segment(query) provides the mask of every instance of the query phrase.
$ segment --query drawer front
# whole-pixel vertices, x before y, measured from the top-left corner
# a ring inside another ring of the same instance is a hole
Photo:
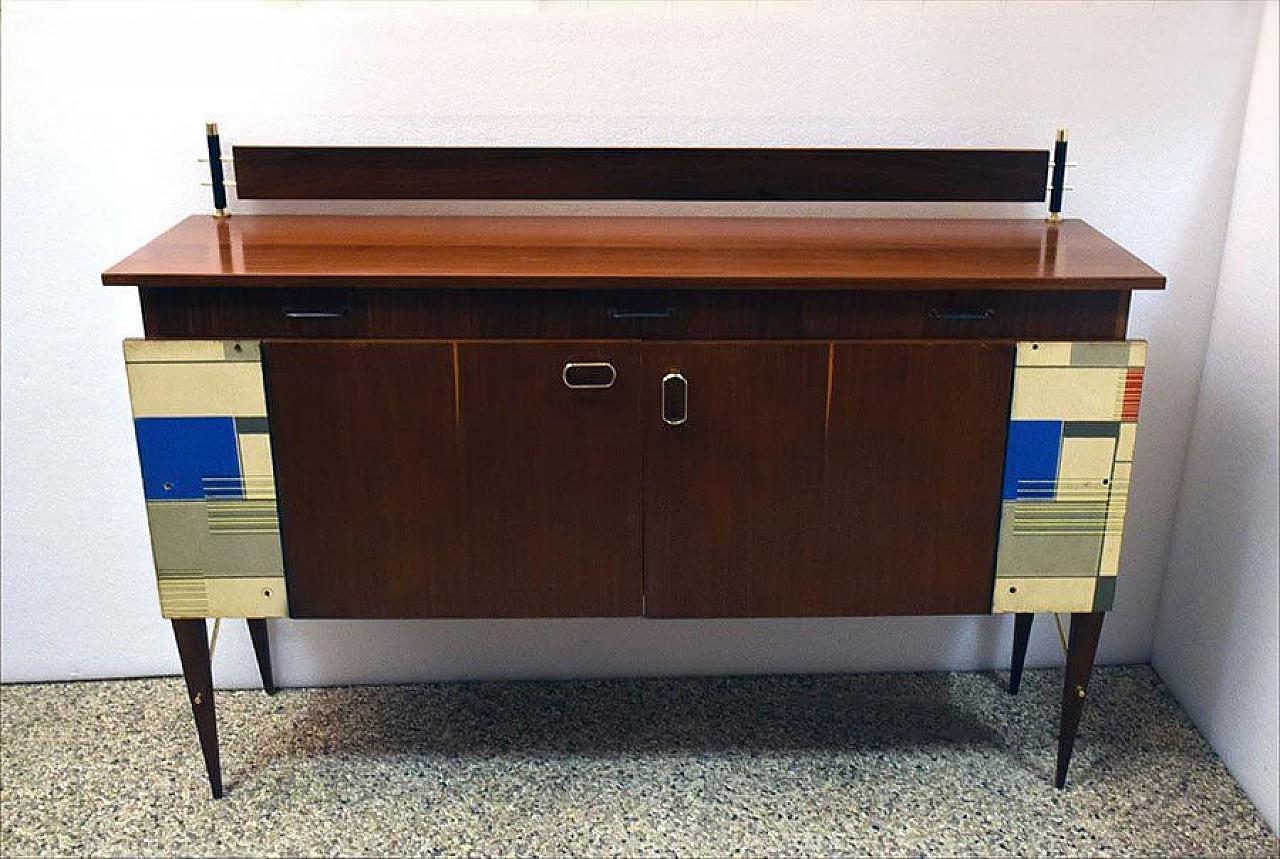
[[[996,339],[1111,340],[1124,338],[1129,295],[1120,291],[1074,292],[825,292],[642,290],[487,290],[335,289],[142,289],[143,320],[149,337],[276,338],[503,338],[615,339]]]

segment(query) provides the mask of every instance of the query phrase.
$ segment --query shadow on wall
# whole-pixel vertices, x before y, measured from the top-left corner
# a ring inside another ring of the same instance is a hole
[[[1132,623],[1141,625],[1140,639],[1150,647],[1156,628],[1161,583],[1170,560],[1177,504],[1160,504],[1161,499],[1177,498],[1185,467],[1198,388],[1184,383],[1192,378],[1198,382],[1208,344],[1207,335],[1190,351],[1184,326],[1190,318],[1208,320],[1211,316],[1221,255],[1206,258],[1205,245],[1220,248],[1231,201],[1222,194],[1217,177],[1208,169],[1188,173],[1202,179],[1194,191],[1195,205],[1186,208],[1186,223],[1174,232],[1178,243],[1160,264],[1163,270],[1191,275],[1176,281],[1171,277],[1168,292],[1134,293],[1129,329],[1150,342],[1126,523],[1116,609],[1125,611]],[[1240,137],[1239,124],[1220,125],[1211,150],[1198,149],[1179,154],[1185,160],[1202,160],[1206,165],[1234,163]],[[1248,92],[1247,68],[1233,95],[1243,104]],[[1221,228],[1211,241],[1195,226],[1206,221]],[[1151,594],[1141,604],[1131,597]],[[1172,312],[1172,304],[1182,305],[1183,310]],[[1231,115],[1243,118],[1243,108]]]

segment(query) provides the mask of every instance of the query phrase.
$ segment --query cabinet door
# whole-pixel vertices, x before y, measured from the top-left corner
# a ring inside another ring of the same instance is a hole
[[[635,615],[641,613],[640,460],[637,344],[381,341],[273,341],[264,347],[291,617],[491,617]],[[609,364],[569,372],[566,364]]]
[[[647,614],[667,617],[867,615],[981,613],[989,612],[1013,358],[1013,344],[914,342],[644,344],[645,506],[645,569]],[[687,420],[673,425],[682,415],[683,379],[687,384]]]

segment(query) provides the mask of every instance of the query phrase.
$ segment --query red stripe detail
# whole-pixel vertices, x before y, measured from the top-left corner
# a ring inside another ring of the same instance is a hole
[[[1144,377],[1144,369],[1139,367],[1127,369],[1124,385],[1120,421],[1125,422],[1137,422]]]

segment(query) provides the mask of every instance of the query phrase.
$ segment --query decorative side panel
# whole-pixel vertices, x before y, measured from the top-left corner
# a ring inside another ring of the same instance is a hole
[[[127,340],[123,345],[162,613],[166,617],[284,617],[287,613],[285,582],[259,343],[248,341],[161,341]]]
[[[1113,604],[1147,347],[1143,341],[1087,343],[1018,343],[1006,454],[992,612],[1084,612],[1109,610]]]

